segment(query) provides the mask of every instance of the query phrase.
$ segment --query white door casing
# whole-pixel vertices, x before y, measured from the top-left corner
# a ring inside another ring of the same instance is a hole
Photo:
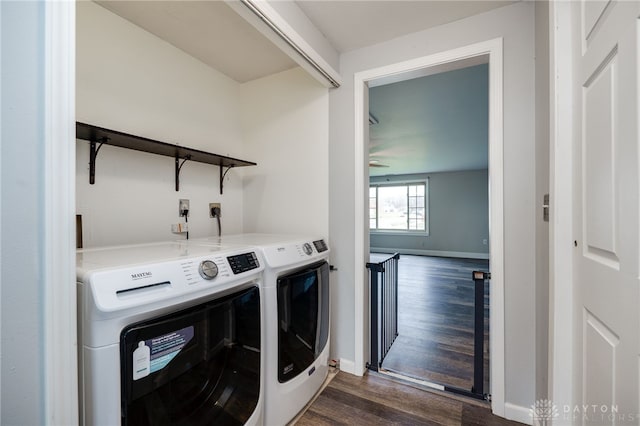
[[[638,424],[639,401],[640,357],[639,221],[638,76],[638,21],[640,3],[636,1],[582,1],[571,4],[573,106],[572,119],[573,147],[573,340],[573,402],[578,406],[560,410],[559,424]]]
[[[43,53],[44,81],[43,111],[44,115],[43,134],[44,139],[43,166],[44,197],[43,244],[43,319],[45,326],[45,352],[43,359],[45,386],[43,390],[45,401],[45,416],[47,424],[57,425],[78,424],[77,336],[76,329],[75,244],[75,23],[75,3],[66,1],[45,1],[44,14],[44,49]]]

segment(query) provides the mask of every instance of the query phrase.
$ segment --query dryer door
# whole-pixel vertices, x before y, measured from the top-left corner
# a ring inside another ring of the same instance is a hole
[[[253,413],[259,401],[260,381],[260,304],[258,288],[252,287],[224,298],[210,301],[191,308],[126,327],[121,334],[121,381],[122,425],[240,425],[245,423]]]
[[[281,384],[294,378],[312,364],[326,346],[329,332],[329,267],[327,262],[321,262],[290,274],[279,277],[277,283],[278,307],[278,379]]]

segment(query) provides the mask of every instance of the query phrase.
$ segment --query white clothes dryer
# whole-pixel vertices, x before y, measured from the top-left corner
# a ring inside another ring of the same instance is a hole
[[[328,374],[330,323],[329,248],[322,238],[267,234],[238,234],[199,240],[214,244],[241,244],[259,248],[264,258],[265,264],[263,283],[264,290],[265,324],[265,426],[285,425],[298,414],[320,389]]]
[[[227,247],[174,242],[78,250],[77,261],[80,417],[83,425],[263,425],[263,369],[262,293],[261,282],[264,262],[260,251],[242,246]]]

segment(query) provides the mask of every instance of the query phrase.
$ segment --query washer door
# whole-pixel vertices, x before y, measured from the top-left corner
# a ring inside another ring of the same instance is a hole
[[[260,304],[258,288],[252,287],[224,298],[210,301],[188,309],[129,326],[122,331],[120,347],[121,357],[122,425],[240,425],[245,423],[253,413],[259,401],[260,381]]]
[[[328,338],[329,324],[329,267],[327,262],[321,262],[290,274],[279,277],[277,283],[278,307],[278,379],[280,383],[284,383],[294,378],[312,364],[325,347]]]

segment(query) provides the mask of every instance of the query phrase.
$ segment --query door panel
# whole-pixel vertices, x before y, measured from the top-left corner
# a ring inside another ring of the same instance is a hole
[[[572,4],[574,47],[572,54],[574,70],[574,233],[576,244],[574,252],[575,328],[574,354],[576,402],[579,413],[573,412],[572,421],[576,424],[637,424],[640,405],[638,356],[640,352],[639,212],[638,87],[638,17],[640,13],[640,1],[581,1]],[[608,413],[593,409],[588,407],[607,407]]]
[[[588,41],[594,32],[596,26],[603,16],[608,6],[612,4],[611,0],[582,0],[583,26],[583,36],[586,42]]]
[[[615,137],[612,124],[616,121],[615,111],[616,55],[599,66],[595,73],[587,82],[583,88],[583,125],[584,129],[582,145],[584,162],[582,170],[583,182],[584,244],[586,253],[594,260],[618,269],[619,265],[616,251],[616,211],[618,207],[615,201],[616,186]]]
[[[584,323],[583,350],[584,358],[583,379],[585,384],[584,389],[583,403],[589,405],[606,406],[610,407],[614,404],[616,383],[615,373],[616,369],[616,350],[620,339],[600,321],[588,311],[584,309]]]

